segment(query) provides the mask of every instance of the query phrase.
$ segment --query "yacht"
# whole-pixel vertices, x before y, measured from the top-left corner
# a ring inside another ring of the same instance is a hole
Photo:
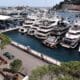
[[[52,34],[59,36],[64,35],[69,30],[70,27],[70,23],[67,21],[66,20],[63,20],[63,19],[59,21],[58,21],[57,25],[55,25],[55,27],[53,27],[53,31],[52,31]],[[53,25],[52,25],[53,26]]]
[[[37,26],[39,26],[37,29],[36,34],[35,32],[35,37],[39,38],[40,39],[47,39],[53,29],[53,27],[55,27],[57,25],[58,21],[62,20],[58,17],[50,18],[45,17],[47,18],[45,18],[44,17],[38,22],[41,23]]]
[[[60,36],[50,36],[45,40],[43,42],[44,45],[49,47],[52,48],[57,47],[57,43],[58,44],[60,40]]]
[[[76,20],[72,26],[66,34],[64,38],[63,38],[61,43],[60,44],[65,47],[70,48],[75,48],[77,46],[80,39],[80,20]]]
[[[32,26],[35,21],[36,21],[37,17],[32,15],[31,15],[29,16],[28,16],[23,24],[23,28],[22,26],[19,30],[19,32],[25,33],[29,31],[29,30]]]
[[[51,24],[49,20],[42,20],[38,21],[40,22],[40,24],[36,26],[38,26],[37,29],[36,34],[35,32],[35,37],[41,39],[46,39],[48,35],[49,35],[51,30],[52,30],[53,27],[50,27]]]

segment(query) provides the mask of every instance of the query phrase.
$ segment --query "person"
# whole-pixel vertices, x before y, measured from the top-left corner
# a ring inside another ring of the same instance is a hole
[[[41,59],[43,59],[43,54],[41,54]]]
[[[30,51],[31,50],[30,46],[27,46],[27,51]]]

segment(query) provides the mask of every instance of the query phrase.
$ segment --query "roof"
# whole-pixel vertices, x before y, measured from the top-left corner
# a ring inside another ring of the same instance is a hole
[[[0,15],[0,20],[6,20],[12,18],[10,16]]]

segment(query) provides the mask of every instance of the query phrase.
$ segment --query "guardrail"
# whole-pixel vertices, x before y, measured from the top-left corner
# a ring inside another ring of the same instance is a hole
[[[40,58],[41,59],[42,59],[50,63],[55,64],[60,66],[61,62],[48,56],[36,51],[32,49],[28,46],[25,46],[21,44],[14,41],[12,41],[11,44],[26,51],[32,54],[33,55],[34,55]]]

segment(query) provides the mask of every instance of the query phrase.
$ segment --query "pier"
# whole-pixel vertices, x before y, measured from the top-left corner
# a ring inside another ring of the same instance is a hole
[[[8,29],[0,30],[0,33],[11,31],[19,29],[19,28],[23,26],[15,26],[17,27],[13,27]]]
[[[59,65],[60,67],[61,63],[61,62],[48,56],[36,51],[32,49],[28,46],[25,46],[14,41],[12,41],[11,44],[27,52],[28,52],[33,55],[49,63]]]

